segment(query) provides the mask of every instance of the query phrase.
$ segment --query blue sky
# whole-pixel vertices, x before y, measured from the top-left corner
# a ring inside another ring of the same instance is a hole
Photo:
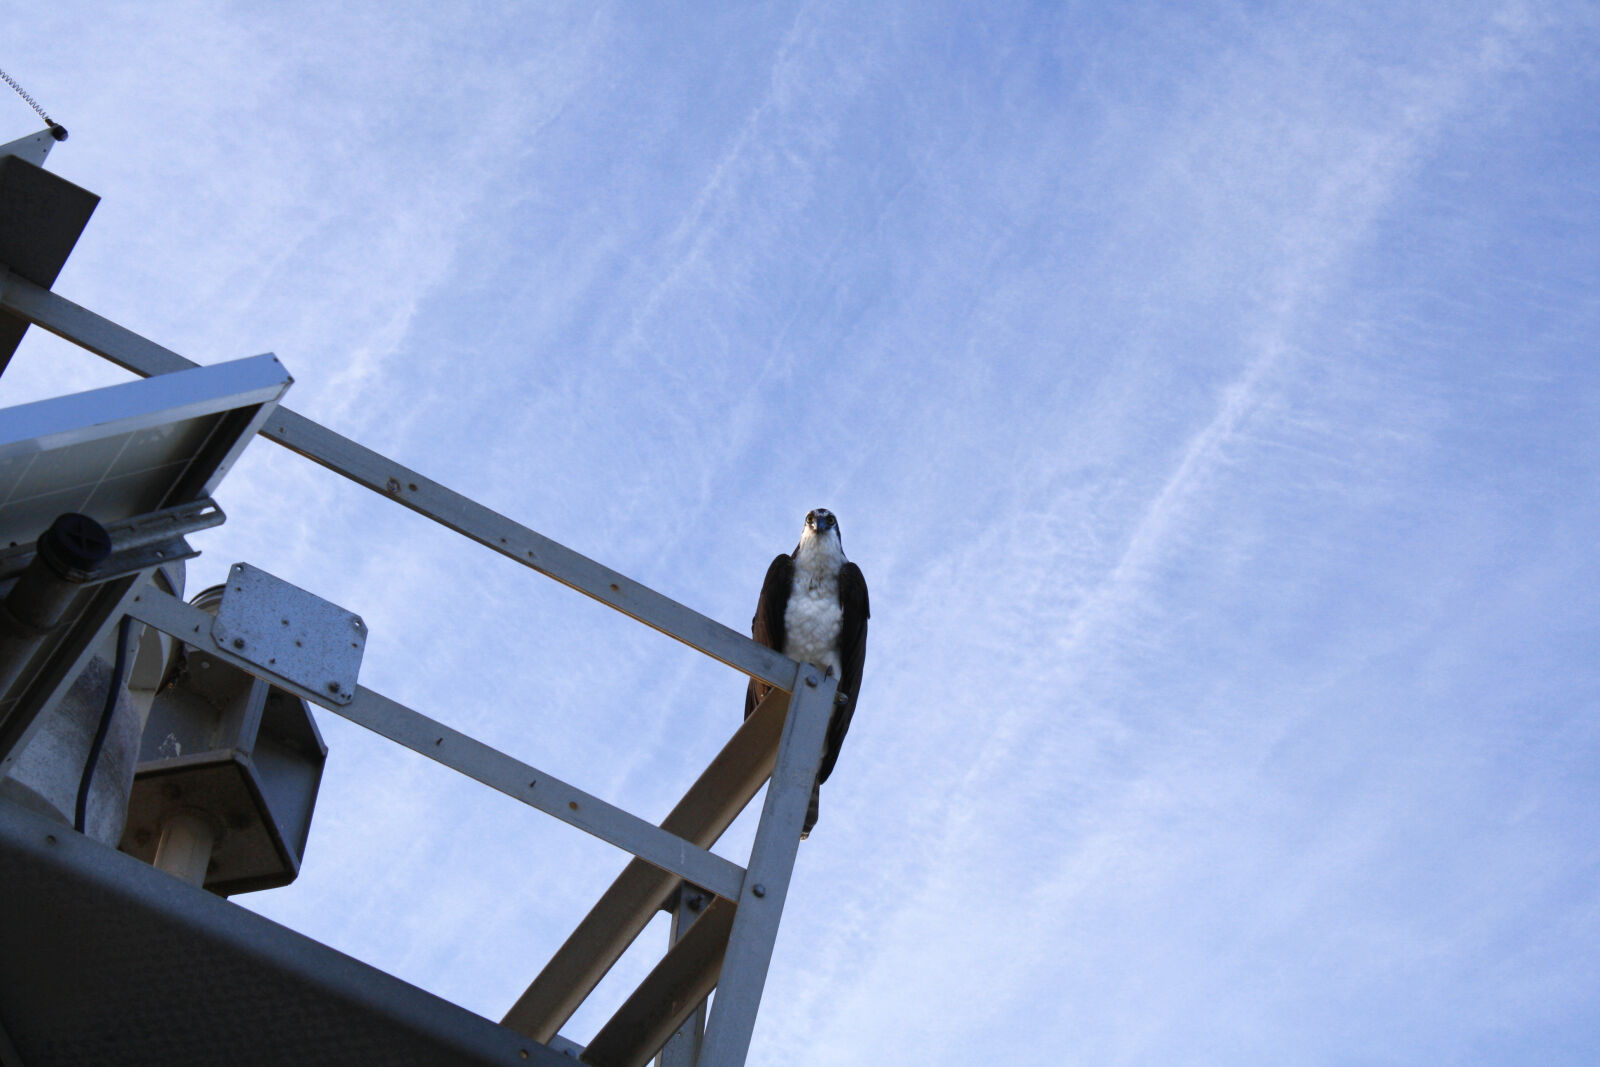
[[[1600,11],[1591,4],[664,4],[258,5],[66,2],[12,13],[0,61],[71,133],[49,166],[104,198],[56,290],[202,363],[273,350],[296,377],[290,406],[732,626],[745,629],[767,561],[793,545],[806,509],[829,506],[873,590],[872,640],[857,720],[795,874],[751,1063],[1591,1063],[1600,1041],[1600,364]],[[371,626],[362,682],[632,810],[659,818],[738,722],[743,685],[731,672],[260,442],[218,494],[230,522],[197,538],[191,592],[242,558],[361,613]],[[322,714],[331,759],[301,881],[239,902],[488,1016],[500,1016],[622,863],[613,850]],[[32,335],[0,384],[4,404],[122,379],[56,341]],[[599,995],[616,1001],[666,936],[653,927]],[[5,140],[39,125],[15,98],[0,110]],[[581,1042],[606,1016],[597,1007],[567,1028]],[[741,860],[751,828],[741,823],[723,852]]]

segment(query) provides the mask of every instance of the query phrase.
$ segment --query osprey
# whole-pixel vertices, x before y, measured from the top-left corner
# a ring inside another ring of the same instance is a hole
[[[868,591],[861,570],[844,556],[837,520],[830,511],[820,508],[808,512],[800,540],[793,553],[777,555],[768,569],[752,622],[753,639],[798,661],[814,664],[838,678],[837,698],[827,732],[826,744],[801,837],[807,838],[817,819],[820,784],[830,776],[854,712],[862,675],[869,616]],[[745,713],[747,718],[771,687],[752,679],[747,694]]]

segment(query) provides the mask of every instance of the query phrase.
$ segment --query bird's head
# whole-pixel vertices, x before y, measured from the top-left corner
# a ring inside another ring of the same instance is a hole
[[[800,544],[809,551],[821,551],[831,556],[843,557],[842,542],[836,517],[828,509],[818,508],[807,513]]]

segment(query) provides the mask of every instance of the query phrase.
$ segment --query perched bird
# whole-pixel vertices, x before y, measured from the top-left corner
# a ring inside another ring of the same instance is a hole
[[[826,744],[802,833],[807,838],[817,819],[820,786],[831,774],[854,712],[862,675],[870,610],[866,584],[859,568],[844,556],[837,520],[830,511],[820,508],[808,512],[800,540],[793,553],[777,555],[768,569],[752,622],[753,639],[798,661],[814,664],[838,678],[837,700],[828,727]],[[747,718],[771,687],[752,679],[747,693],[745,713]]]

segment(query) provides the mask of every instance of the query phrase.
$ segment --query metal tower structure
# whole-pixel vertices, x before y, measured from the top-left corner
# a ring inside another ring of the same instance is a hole
[[[836,682],[281,405],[290,377],[271,355],[203,367],[54,293],[51,287],[99,198],[41,168],[53,140],[49,130],[0,146],[0,374],[30,325],[62,337],[143,380],[0,411],[0,781],[20,773],[75,705],[121,723],[143,662],[182,653],[196,697],[146,713],[173,728],[158,749],[154,726],[131,742],[139,760],[126,831],[82,832],[37,789],[0,789],[0,1066],[106,1063],[346,1064],[350,1063],[642,1065],[657,1056],[671,1067],[729,1067],[745,1060],[785,900]],[[658,826],[359,684],[360,653],[368,637],[360,617],[241,562],[209,603],[186,603],[168,574],[173,561],[193,554],[183,537],[224,520],[213,494],[238,454],[262,437],[773,687]],[[293,878],[325,749],[302,707],[312,703],[625,851],[633,858],[499,1022],[485,1019],[226,901],[215,882],[219,866],[240,868],[233,892]],[[661,909],[673,913],[671,946],[585,1048],[559,1030]],[[257,840],[224,863],[197,796],[243,796],[262,811],[253,830],[240,815],[228,840]],[[764,785],[769,785],[749,856],[742,867],[709,850]],[[177,740],[195,712],[214,716],[199,732],[221,753],[184,751]],[[131,842],[142,818],[161,836],[154,867]],[[71,785],[84,762],[66,757]]]

